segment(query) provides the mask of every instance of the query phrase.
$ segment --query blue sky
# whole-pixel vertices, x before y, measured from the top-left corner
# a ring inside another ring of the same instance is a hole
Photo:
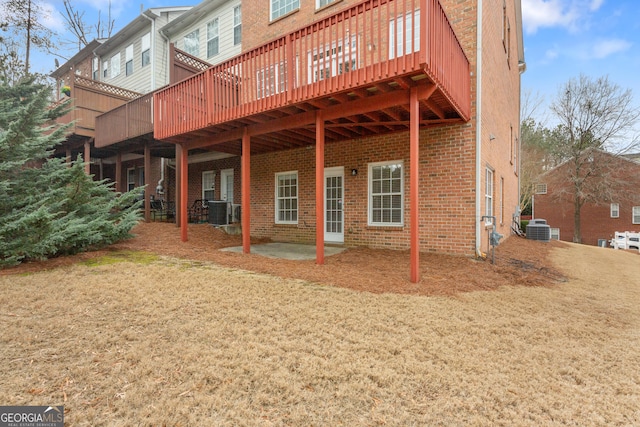
[[[523,28],[527,71],[522,75],[523,90],[544,98],[545,104],[535,112],[538,119],[544,119],[547,111],[546,106],[553,100],[562,84],[582,73],[594,78],[607,75],[612,82],[625,89],[632,89],[634,96],[635,104],[640,106],[640,14],[640,0],[521,0],[523,13]],[[116,22],[116,31],[132,20],[140,11],[141,4],[123,0],[111,0],[113,16]],[[108,14],[107,0],[74,0],[74,8],[85,12],[85,22],[95,23],[98,9],[102,11],[103,19]],[[63,33],[64,27],[59,11],[64,9],[62,0],[46,0],[41,3],[51,11],[47,24],[52,29]],[[144,3],[144,8],[172,5],[197,4],[197,1],[153,0]],[[35,71],[51,72],[53,58],[38,56]],[[500,4],[500,0],[483,0],[490,3]]]
[[[542,95],[547,104],[553,101],[561,86],[567,81],[582,74],[595,78],[608,75],[610,81],[625,89],[632,89],[635,105],[640,105],[640,10],[640,2],[636,0],[522,0],[525,53],[527,70],[522,77],[523,89]],[[542,109],[536,116],[540,119],[544,118],[546,110]]]

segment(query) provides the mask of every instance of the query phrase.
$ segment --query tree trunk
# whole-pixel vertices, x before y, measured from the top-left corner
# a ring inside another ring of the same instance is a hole
[[[580,199],[576,196],[574,200],[574,228],[573,243],[581,243],[581,211],[582,203]]]

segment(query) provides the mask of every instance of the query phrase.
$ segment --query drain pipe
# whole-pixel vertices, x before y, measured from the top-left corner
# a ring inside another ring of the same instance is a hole
[[[161,176],[156,188],[156,192],[159,196],[164,194],[164,189],[163,185],[165,180],[165,159],[163,156],[161,159]]]
[[[150,50],[150,66],[151,64],[150,70],[151,78],[150,82],[151,86],[150,91],[154,91],[156,88],[155,70],[153,64],[156,64],[155,57],[155,30],[156,24],[155,19],[151,18],[141,11],[141,16],[142,16],[151,22]]]
[[[475,192],[476,200],[475,218],[481,218],[481,181],[482,177],[481,168],[481,154],[482,132],[481,111],[482,113],[482,33],[482,20],[483,0],[478,0],[477,17],[476,75],[476,168],[476,184]],[[476,248],[476,256],[481,256],[481,241],[482,237],[481,232],[481,220],[475,220],[476,230],[475,229]]]

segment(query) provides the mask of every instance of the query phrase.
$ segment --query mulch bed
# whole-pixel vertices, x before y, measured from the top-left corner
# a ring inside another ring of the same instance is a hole
[[[314,260],[298,261],[268,258],[253,254],[241,254],[219,251],[221,247],[242,246],[241,236],[232,236],[207,224],[190,224],[188,230],[189,242],[181,242],[179,229],[172,223],[142,223],[132,230],[135,237],[100,250],[38,262],[30,262],[0,271],[0,275],[18,274],[62,267],[108,254],[117,251],[144,251],[176,258],[210,262],[227,267],[269,274],[285,278],[292,278],[373,293],[394,293],[424,295],[455,295],[460,293],[496,289],[503,286],[549,286],[564,280],[563,276],[554,268],[549,258],[551,248],[564,246],[562,242],[553,241],[549,243],[528,240],[515,236],[508,237],[496,248],[495,264],[491,264],[491,256],[484,260],[433,253],[422,253],[420,257],[421,279],[419,283],[411,283],[409,279],[409,251],[399,251],[363,248],[351,248],[337,255],[326,257],[324,265],[316,265]],[[268,241],[255,239],[252,244],[264,243]]]

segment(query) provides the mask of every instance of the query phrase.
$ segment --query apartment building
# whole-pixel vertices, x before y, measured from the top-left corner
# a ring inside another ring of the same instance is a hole
[[[160,146],[172,166],[163,179],[177,205],[181,237],[187,241],[187,208],[197,199],[231,200],[240,205],[244,251],[250,252],[249,236],[268,237],[274,240],[317,244],[317,264],[324,263],[324,243],[411,250],[410,279],[419,280],[418,262],[420,252],[434,251],[472,256],[488,250],[491,231],[507,235],[518,205],[520,74],[525,70],[520,1],[442,0],[328,1],[270,0],[268,8],[261,2],[227,3],[235,20],[226,32],[228,39],[242,38],[240,50],[216,48],[216,32],[224,28],[209,5],[201,4],[200,24],[172,21],[163,34],[181,49],[201,58],[220,56],[222,61],[153,93],[153,135],[142,143],[145,164],[151,164]],[[136,138],[127,135],[97,144],[102,149],[122,150]]]

